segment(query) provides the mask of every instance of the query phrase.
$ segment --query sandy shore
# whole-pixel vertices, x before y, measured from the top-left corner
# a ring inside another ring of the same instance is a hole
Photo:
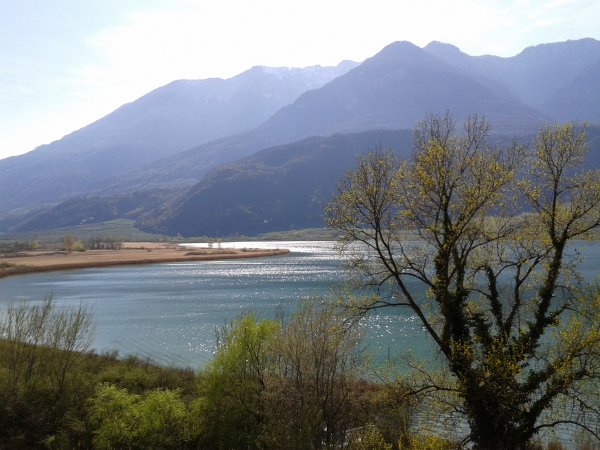
[[[178,246],[174,244],[141,242],[124,243],[122,248],[118,250],[89,250],[82,252],[45,251],[45,250],[21,252],[17,255],[0,255],[0,277],[38,272],[121,265],[146,264],[185,261],[205,261],[274,256],[287,254],[289,250],[237,249],[223,249],[213,248],[191,249]]]

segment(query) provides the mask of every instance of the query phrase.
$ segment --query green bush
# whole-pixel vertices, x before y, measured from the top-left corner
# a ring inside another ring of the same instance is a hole
[[[349,450],[393,450],[394,448],[393,444],[387,443],[378,428],[373,425],[368,425],[361,428],[351,435]]]
[[[125,389],[118,388],[109,384],[99,384],[96,389],[94,396],[89,400],[89,423],[93,433],[93,446],[97,449],[116,449],[120,448],[137,449],[178,449],[187,447],[191,440],[188,409],[180,397],[180,392],[168,390],[155,390],[147,392],[142,395],[128,393]]]
[[[257,323],[252,316],[245,316],[222,331],[219,338],[217,355],[199,378],[199,390],[203,400],[196,402],[199,425],[205,437],[205,444],[210,448],[254,448],[264,425],[265,414],[264,389],[271,364],[273,354],[270,350],[279,327],[277,323],[272,321],[262,321]]]
[[[98,375],[98,381],[108,383],[127,389],[130,393],[142,393],[146,391],[159,388],[180,389],[184,397],[191,397],[195,392],[195,373],[190,369],[183,369],[172,367],[162,367],[158,365],[150,360],[144,360],[134,356],[128,356],[127,358],[108,364]]]

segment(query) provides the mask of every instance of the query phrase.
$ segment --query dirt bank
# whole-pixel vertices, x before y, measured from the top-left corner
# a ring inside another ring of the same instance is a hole
[[[165,243],[139,243],[124,243],[122,248],[117,250],[89,250],[82,252],[62,252],[43,250],[21,252],[15,255],[0,255],[0,277],[38,272],[122,265],[145,264],[186,261],[204,261],[276,256],[287,254],[288,250],[239,249],[197,248],[191,249]]]

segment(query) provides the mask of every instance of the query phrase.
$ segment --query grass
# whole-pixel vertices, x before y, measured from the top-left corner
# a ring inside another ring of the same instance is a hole
[[[116,219],[110,221],[94,224],[79,225],[79,226],[19,234],[5,234],[0,237],[0,241],[9,241],[36,240],[44,242],[61,242],[66,234],[73,234],[78,240],[86,241],[93,237],[110,237],[120,241],[150,241],[161,242],[174,239],[163,235],[147,233],[140,230],[134,227],[134,221],[126,219]]]

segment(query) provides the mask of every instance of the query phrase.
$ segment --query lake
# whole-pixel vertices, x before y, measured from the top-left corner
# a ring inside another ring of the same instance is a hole
[[[291,250],[287,256],[223,261],[171,263],[39,273],[0,279],[0,308],[16,300],[41,301],[45,295],[52,294],[58,306],[76,306],[82,304],[93,312],[96,326],[94,348],[99,351],[117,349],[120,355],[133,354],[151,358],[161,363],[182,366],[201,367],[213,356],[215,341],[215,329],[249,311],[254,312],[257,318],[275,318],[282,313],[289,314],[304,300],[326,295],[332,286],[343,284],[347,279],[333,242],[288,241],[284,242],[249,242],[223,243],[224,247],[285,248]],[[379,311],[363,321],[365,349],[377,362],[400,351],[413,351],[421,355],[430,351],[425,335],[416,317],[408,309],[394,308]],[[597,278],[600,265],[600,242],[575,244],[583,258],[582,271],[588,280]]]

